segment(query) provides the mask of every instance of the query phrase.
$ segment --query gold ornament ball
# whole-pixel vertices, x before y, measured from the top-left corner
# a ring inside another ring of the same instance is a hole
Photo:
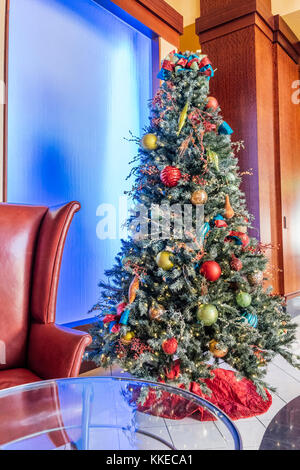
[[[133,332],[127,332],[123,337],[122,335],[121,342],[124,344],[129,344],[134,337],[135,336]]]
[[[254,272],[248,275],[248,280],[251,285],[258,285],[262,283],[263,281],[263,277],[264,275],[262,271],[256,271],[258,272]]]
[[[218,342],[214,340],[211,340],[209,343],[209,349],[212,354],[216,357],[221,358],[225,356],[228,352],[228,349],[222,350],[217,348]]]
[[[172,253],[167,251],[163,251],[159,253],[156,258],[156,262],[158,266],[159,267],[167,271],[173,268],[174,265],[170,258],[172,255]]]
[[[243,233],[247,233],[247,226],[239,225],[241,226],[237,226],[236,228],[236,231]]]
[[[197,205],[203,205],[207,202],[208,198],[208,196],[205,190],[197,190],[195,191],[194,191],[191,197],[191,200],[192,204]]]
[[[161,317],[164,315],[165,311],[164,307],[162,305],[158,304],[156,305],[154,307],[154,305],[150,307],[149,312],[149,316],[151,320],[161,321]]]
[[[150,134],[147,134],[143,137],[141,142],[142,146],[145,150],[155,150],[157,147],[157,136],[154,134],[148,133]]]

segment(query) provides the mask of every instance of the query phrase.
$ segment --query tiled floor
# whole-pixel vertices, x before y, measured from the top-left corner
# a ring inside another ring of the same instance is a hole
[[[268,426],[279,410],[292,400],[300,395],[300,371],[289,365],[282,357],[277,356],[269,366],[267,376],[267,382],[276,388],[276,393],[272,393],[273,398],[273,402],[268,412],[260,416],[248,419],[240,420],[234,422],[238,429],[241,435],[244,449],[251,450],[259,449],[262,440]],[[140,425],[140,429],[151,430],[152,433],[159,434],[178,449],[221,449],[228,448],[224,439],[226,432],[221,426],[212,422],[199,422],[190,418],[178,421],[159,418],[138,413],[138,421]],[[110,370],[96,369],[82,375],[99,375],[130,376],[119,369],[115,367]],[[293,311],[299,315],[293,319],[299,324],[298,331],[297,344],[295,344],[294,349],[295,354],[300,354],[300,301],[293,303]],[[149,444],[153,450],[160,449],[161,445],[159,443],[151,444],[143,437],[140,442],[141,448],[149,448]],[[126,436],[119,436],[120,448],[126,448]],[[224,363],[221,367],[227,366]]]

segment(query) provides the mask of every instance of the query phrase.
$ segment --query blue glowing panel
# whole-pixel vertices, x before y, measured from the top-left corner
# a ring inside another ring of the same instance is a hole
[[[139,136],[148,119],[147,103],[152,93],[152,40],[91,0],[11,0],[10,17],[8,136],[8,202],[54,205],[77,199],[82,205],[71,226],[64,253],[59,290],[57,319],[58,323],[72,322],[87,317],[87,312],[97,300],[99,293],[97,285],[105,270],[111,266],[120,245],[118,237],[114,240],[99,240],[96,236],[96,227],[100,217],[96,215],[98,206],[103,203],[114,204],[118,218],[118,199],[132,184],[124,179],[129,172],[129,162],[136,153],[136,145],[125,140],[130,131]]]

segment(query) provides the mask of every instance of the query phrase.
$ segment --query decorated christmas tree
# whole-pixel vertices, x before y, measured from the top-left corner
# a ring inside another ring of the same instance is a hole
[[[290,347],[296,331],[286,310],[285,300],[264,287],[267,262],[264,245],[247,234],[254,218],[247,211],[245,197],[240,188],[242,176],[239,171],[237,154],[243,142],[231,143],[232,129],[222,118],[217,100],[209,95],[209,86],[214,70],[207,56],[198,53],[170,53],[163,62],[159,77],[163,82],[151,104],[150,124],[141,140],[137,138],[138,150],[130,176],[136,179],[130,195],[137,206],[127,222],[133,233],[127,241],[123,241],[114,267],[106,272],[107,280],[100,283],[100,299],[94,308],[99,314],[99,321],[93,329],[93,346],[88,357],[103,367],[116,363],[136,377],[188,387],[195,382],[204,393],[208,393],[207,381],[222,359],[236,371],[236,377],[251,379],[260,395],[266,397],[264,377],[267,364],[276,354],[280,354],[295,366],[299,360],[291,354]]]

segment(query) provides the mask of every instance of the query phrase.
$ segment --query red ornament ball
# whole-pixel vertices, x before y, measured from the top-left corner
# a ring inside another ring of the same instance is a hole
[[[172,338],[165,340],[162,344],[162,348],[165,353],[165,354],[172,355],[177,351],[178,343],[176,339],[177,338]]]
[[[222,273],[220,265],[217,262],[213,261],[205,261],[201,267],[200,272],[206,279],[213,282],[217,280],[218,280]]]
[[[178,182],[181,178],[181,171],[176,167],[170,166],[166,166],[162,171],[160,175],[160,178],[163,183],[168,187],[172,187],[176,186]]]
[[[206,107],[208,109],[214,110],[215,111],[219,106],[219,104],[216,98],[212,97],[208,97]]]
[[[245,233],[240,233],[239,238],[241,239],[243,247],[247,247],[249,245],[250,241],[249,236]]]
[[[250,241],[249,236],[245,233],[240,232],[236,231],[230,231],[229,236],[225,238],[225,241],[229,241],[234,240],[236,245],[243,245],[241,246],[246,247],[249,245]]]
[[[240,271],[242,269],[243,265],[242,261],[239,259],[233,254],[232,257],[232,259],[230,263],[231,268],[236,271]]]

